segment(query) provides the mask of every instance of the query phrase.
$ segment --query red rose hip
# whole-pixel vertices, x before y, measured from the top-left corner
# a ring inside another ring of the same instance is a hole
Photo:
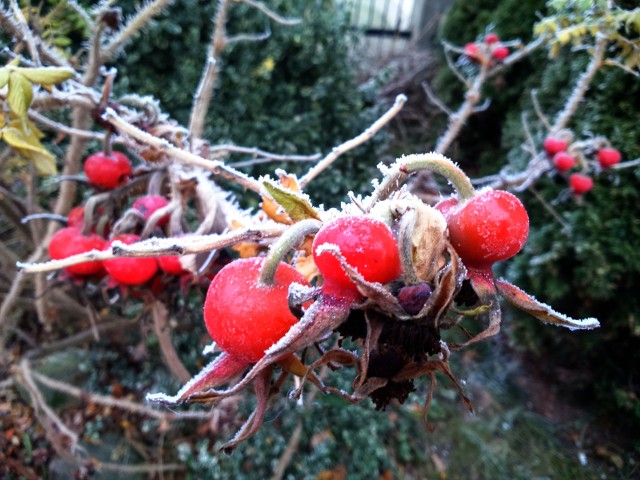
[[[603,148],[598,151],[597,156],[598,161],[602,168],[609,168],[621,162],[622,157],[620,152],[614,148]]]
[[[565,152],[559,152],[554,155],[553,160],[554,165],[559,171],[564,172],[569,170],[574,167],[576,163],[576,159],[572,156]]]
[[[84,167],[84,171],[90,183],[97,187],[105,189],[113,189],[124,184],[132,173],[131,164],[127,156],[122,153],[117,151],[113,151],[108,156],[105,152],[101,151],[90,156],[85,160]]]
[[[549,136],[544,140],[543,147],[546,153],[551,157],[560,152],[566,151],[568,147],[568,142],[557,137]]]
[[[272,285],[264,285],[259,282],[260,272],[265,259],[254,257],[234,261],[227,265],[213,278],[207,293],[204,306],[204,316],[206,327],[212,338],[221,349],[234,357],[253,363],[261,359],[267,349],[280,340],[298,320],[291,312],[288,305],[288,289],[293,282],[308,285],[304,277],[290,265],[281,262],[277,267]]]
[[[488,271],[495,262],[511,258],[521,250],[527,239],[529,228],[528,214],[519,199],[507,191],[486,189],[481,191],[475,196],[461,205],[451,213],[447,219],[451,244],[467,267]]]
[[[510,52],[508,48],[503,46],[499,46],[495,48],[494,48],[491,53],[492,57],[497,61],[502,61],[508,57]]]
[[[573,193],[578,195],[586,193],[593,189],[594,183],[593,179],[590,176],[578,173],[575,173],[569,176],[569,184],[571,189]]]
[[[103,262],[108,274],[117,282],[124,285],[141,285],[145,283],[153,277],[157,271],[158,265],[156,258],[150,257],[120,257],[118,258],[110,259]],[[107,248],[112,246],[115,241],[120,241],[125,244],[129,245],[137,242],[141,239],[138,235],[128,234],[122,234],[115,237],[107,244]]]
[[[76,254],[85,253],[92,250],[103,250],[106,243],[104,239],[95,234],[83,235],[80,229],[76,227],[68,227],[60,230],[53,235],[49,244],[49,254],[50,258],[56,260],[66,258]],[[103,262],[99,261],[92,261],[66,267],[64,270],[72,275],[81,276],[86,276],[98,274],[103,271]]]
[[[133,204],[132,208],[139,211],[142,215],[145,221],[148,221],[149,219],[158,209],[166,207],[169,203],[167,199],[161,196],[153,195],[147,195],[136,199]],[[169,220],[169,215],[165,215],[158,221],[157,226],[165,226]]]
[[[324,245],[337,247],[347,263],[362,275],[369,282],[389,283],[401,274],[401,263],[396,239],[387,225],[381,221],[368,216],[344,216],[327,223],[317,233],[312,246],[314,262],[324,277],[323,292],[338,297],[353,299],[361,298],[356,286],[347,275],[335,254],[324,249]]]

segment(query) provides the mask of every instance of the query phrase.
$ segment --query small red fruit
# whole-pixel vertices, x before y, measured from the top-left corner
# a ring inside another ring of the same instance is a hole
[[[464,47],[464,53],[467,57],[473,61],[477,61],[476,62],[480,60],[480,53],[478,44],[474,43],[467,43]]]
[[[92,185],[105,189],[112,189],[124,184],[132,173],[131,164],[127,156],[122,153],[117,151],[113,151],[108,156],[105,152],[101,151],[90,156],[85,160],[84,167],[85,174]]]
[[[312,249],[315,264],[322,274],[324,281],[322,288],[323,292],[337,297],[355,300],[362,298],[356,286],[348,276],[333,253],[323,250],[323,245],[335,245],[350,266],[356,270],[369,282],[389,283],[401,274],[401,263],[396,239],[387,225],[381,221],[370,217],[362,216],[344,216],[336,219],[324,225],[318,232],[313,242]]]
[[[489,270],[494,262],[509,259],[519,252],[525,244],[529,229],[529,221],[527,212],[518,198],[506,191],[486,189],[480,192],[474,197],[464,203],[451,213],[447,219],[451,244],[467,267],[482,270]]]
[[[143,258],[139,257],[120,257],[118,258],[110,259],[103,262],[108,274],[117,282],[124,285],[141,285],[145,283],[153,277],[157,271],[158,265],[156,258],[150,257]],[[128,245],[135,243],[141,239],[138,235],[130,234],[122,234],[113,238],[107,245],[108,249],[116,240]]]
[[[135,200],[132,206],[133,209],[137,210],[142,214],[145,221],[148,221],[152,214],[159,209],[166,207],[169,203],[167,199],[161,196],[153,195],[149,195],[140,197]],[[166,225],[169,220],[169,215],[165,215],[158,221],[157,225],[160,227]]]
[[[204,316],[206,327],[212,338],[223,351],[236,358],[253,363],[261,359],[267,349],[280,340],[298,320],[291,312],[288,306],[288,289],[293,282],[308,285],[302,274],[288,264],[280,263],[276,270],[273,285],[263,285],[258,281],[264,258],[253,257],[234,261],[227,265],[213,278],[207,293],[204,306]]]
[[[598,151],[597,156],[598,161],[602,168],[609,168],[621,162],[622,157],[620,152],[614,148],[603,148]]]
[[[497,61],[502,61],[508,57],[510,52],[508,48],[503,46],[499,46],[495,48],[494,48],[491,53],[493,58]]]
[[[549,136],[544,140],[543,147],[547,154],[551,157],[560,152],[566,151],[568,147],[568,142],[561,139],[553,136]]]
[[[493,33],[490,33],[485,36],[485,43],[489,45],[495,44],[499,42],[500,40],[497,34]]]
[[[587,175],[582,174],[578,173],[570,174],[569,183],[570,187],[574,194],[583,194],[588,192],[594,187],[594,182],[592,178]]]
[[[572,156],[565,152],[557,152],[553,158],[553,162],[557,169],[562,172],[565,172],[569,170],[574,167],[576,163],[576,159]]]
[[[84,222],[84,206],[77,206],[70,210],[67,216],[67,227],[74,227],[82,229]]]
[[[79,228],[73,227],[68,227],[60,230],[53,235],[50,241],[48,249],[50,258],[56,260],[63,259],[76,254],[85,253],[92,250],[103,250],[106,242],[104,239],[95,234],[83,235]],[[103,262],[99,261],[92,261],[67,267],[63,269],[71,275],[84,276],[94,275],[100,273],[103,269]]]
[[[451,197],[444,199],[437,203],[434,207],[436,210],[440,211],[446,220],[458,204],[458,198],[452,195]]]
[[[165,256],[157,257],[158,262],[160,270],[169,275],[179,276],[187,273],[180,260],[180,256],[174,255]]]

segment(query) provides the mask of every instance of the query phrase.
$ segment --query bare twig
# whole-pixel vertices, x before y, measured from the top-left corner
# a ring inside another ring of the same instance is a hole
[[[184,164],[201,167],[238,184],[245,188],[253,191],[259,193],[261,192],[261,184],[257,180],[231,168],[218,161],[209,160],[197,155],[179,148],[164,139],[156,137],[132,125],[121,117],[111,108],[106,108],[103,118],[122,132],[143,143],[159,150],[174,158]]]
[[[195,94],[190,117],[189,126],[189,130],[191,138],[201,138],[203,134],[206,117],[213,94],[219,71],[218,66],[221,54],[227,44],[226,31],[226,22],[229,5],[229,0],[219,0],[214,21],[214,27],[205,65]]]
[[[298,155],[278,154],[270,152],[254,147],[247,147],[228,144],[219,144],[208,147],[209,153],[220,152],[224,154],[231,153],[237,153],[249,155],[269,161],[311,161],[318,160],[322,157],[320,153],[309,155]]]
[[[301,24],[302,20],[297,18],[289,18],[283,17],[275,12],[271,10],[262,2],[255,0],[233,0],[240,3],[244,3],[253,7],[259,10],[268,17],[280,24],[290,26]]]
[[[192,376],[181,361],[173,345],[170,334],[169,316],[170,316],[169,310],[165,304],[156,300],[151,306],[151,314],[153,321],[154,331],[158,339],[159,344],[163,359],[170,371],[181,383],[185,384],[190,380]]]
[[[551,131],[551,125],[548,119],[544,113],[543,113],[538,100],[537,93],[537,89],[531,89],[531,97],[534,110],[538,118],[548,131]]]
[[[102,55],[104,59],[111,59],[119,50],[123,45],[129,41],[139,32],[155,17],[162,13],[166,7],[171,4],[174,0],[154,0],[144,5],[127,23],[108,44],[103,50]]]
[[[126,245],[120,242],[114,242],[111,249],[102,251],[94,250],[84,253],[75,255],[59,260],[53,260],[42,263],[31,263],[36,260],[25,263],[18,263],[18,267],[23,270],[18,275],[25,273],[33,273],[53,271],[70,266],[90,261],[101,261],[119,257],[152,257],[162,255],[182,255],[207,252],[216,249],[224,248],[245,241],[255,241],[280,236],[287,226],[272,224],[274,225],[255,228],[250,228],[239,231],[222,234],[215,234],[203,236],[193,236],[177,238],[153,238],[130,245]]]
[[[370,139],[388,123],[402,108],[408,99],[405,95],[401,94],[396,97],[393,106],[363,132],[357,136],[336,147],[317,164],[308,171],[299,181],[300,187],[303,188],[312,180],[328,167],[340,156],[348,151],[353,149]]]
[[[431,103],[436,106],[446,114],[451,117],[452,112],[436,94],[435,94],[427,81],[423,81],[421,85]]]
[[[603,64],[604,57],[609,40],[605,37],[599,37],[596,42],[595,48],[590,61],[586,69],[580,77],[571,95],[567,101],[563,109],[558,115],[550,130],[552,134],[566,127],[577,110],[596,74]]]
[[[36,66],[40,66],[41,64],[39,53],[34,37],[30,29],[26,19],[16,0],[10,0],[11,6],[15,17],[22,31],[22,35],[27,44],[31,57]]]

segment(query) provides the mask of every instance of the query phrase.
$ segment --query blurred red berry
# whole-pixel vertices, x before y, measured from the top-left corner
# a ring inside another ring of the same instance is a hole
[[[145,283],[153,277],[157,271],[158,265],[156,258],[150,257],[120,257],[104,261],[104,266],[110,276],[119,283],[125,285],[141,285]],[[115,237],[107,244],[107,248],[111,246],[116,240],[128,245],[135,243],[141,239],[138,235],[128,234],[122,234]]]
[[[570,174],[569,180],[569,184],[572,191],[576,194],[583,194],[588,192],[592,189],[594,185],[594,181],[590,176],[578,173]]]
[[[621,153],[617,149],[613,148],[603,148],[598,151],[597,156],[598,161],[602,168],[609,168],[619,163],[622,158]]]
[[[112,189],[122,185],[127,181],[132,172],[131,164],[127,156],[122,153],[117,151],[113,151],[108,156],[105,152],[101,151],[90,156],[85,160],[84,167],[85,174],[92,185],[105,189]]]
[[[553,156],[553,162],[555,166],[559,171],[564,172],[569,170],[574,167],[576,163],[576,159],[572,156],[565,152],[559,152]]]

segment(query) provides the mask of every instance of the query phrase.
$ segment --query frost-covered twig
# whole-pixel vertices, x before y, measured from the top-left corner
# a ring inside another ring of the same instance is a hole
[[[36,66],[40,66],[41,64],[37,46],[30,28],[26,19],[21,9],[16,0],[9,0],[15,17],[22,31],[22,36],[28,47],[32,59]]]
[[[211,153],[217,152],[230,153],[238,153],[245,154],[268,161],[313,161],[318,160],[322,157],[320,153],[309,155],[298,155],[278,154],[270,152],[254,147],[247,147],[228,144],[219,144],[208,147],[208,151]]]
[[[436,94],[435,94],[427,81],[423,81],[421,85],[431,103],[437,107],[443,112],[449,116],[453,114],[452,112]]]
[[[244,241],[257,241],[280,236],[287,226],[275,224],[271,226],[249,228],[229,233],[175,238],[153,238],[128,245],[116,241],[109,250],[92,250],[88,252],[71,256],[60,260],[51,260],[47,262],[39,263],[18,263],[17,266],[22,269],[22,273],[33,273],[53,271],[74,265],[91,261],[101,261],[121,257],[152,257],[164,255],[183,255],[208,252],[212,250],[228,247]]]
[[[145,4],[127,23],[117,34],[102,51],[103,58],[107,59],[111,59],[121,47],[146,26],[168,6],[174,1],[172,0],[155,0]]]
[[[107,108],[103,116],[104,119],[115,127],[120,131],[145,144],[151,146],[184,164],[201,167],[238,184],[245,188],[253,191],[259,193],[261,192],[261,184],[255,179],[226,165],[219,161],[214,161],[206,159],[200,156],[181,149],[172,144],[168,141],[150,134],[136,127],[125,120],[120,116],[111,108]]]
[[[189,123],[189,130],[191,138],[202,138],[207,114],[219,72],[219,63],[220,57],[227,43],[226,32],[226,27],[227,13],[229,5],[229,0],[219,0],[214,20],[214,27],[204,68],[194,98]]]
[[[357,136],[336,147],[317,164],[308,171],[299,181],[300,187],[303,188],[312,180],[324,170],[330,166],[337,158],[348,151],[353,149],[370,139],[390,121],[402,108],[408,99],[404,94],[400,94],[396,98],[392,107],[363,132]]]
[[[596,74],[603,64],[604,57],[609,40],[605,37],[599,37],[596,42],[595,48],[590,61],[587,67],[580,77],[572,93],[566,103],[563,109],[558,115],[550,130],[553,134],[566,127],[577,110]]]
[[[280,24],[290,26],[300,24],[302,21],[298,18],[289,18],[283,17],[275,12],[271,10],[262,2],[255,0],[233,0],[240,3],[244,3],[253,7],[259,10],[268,17]]]

